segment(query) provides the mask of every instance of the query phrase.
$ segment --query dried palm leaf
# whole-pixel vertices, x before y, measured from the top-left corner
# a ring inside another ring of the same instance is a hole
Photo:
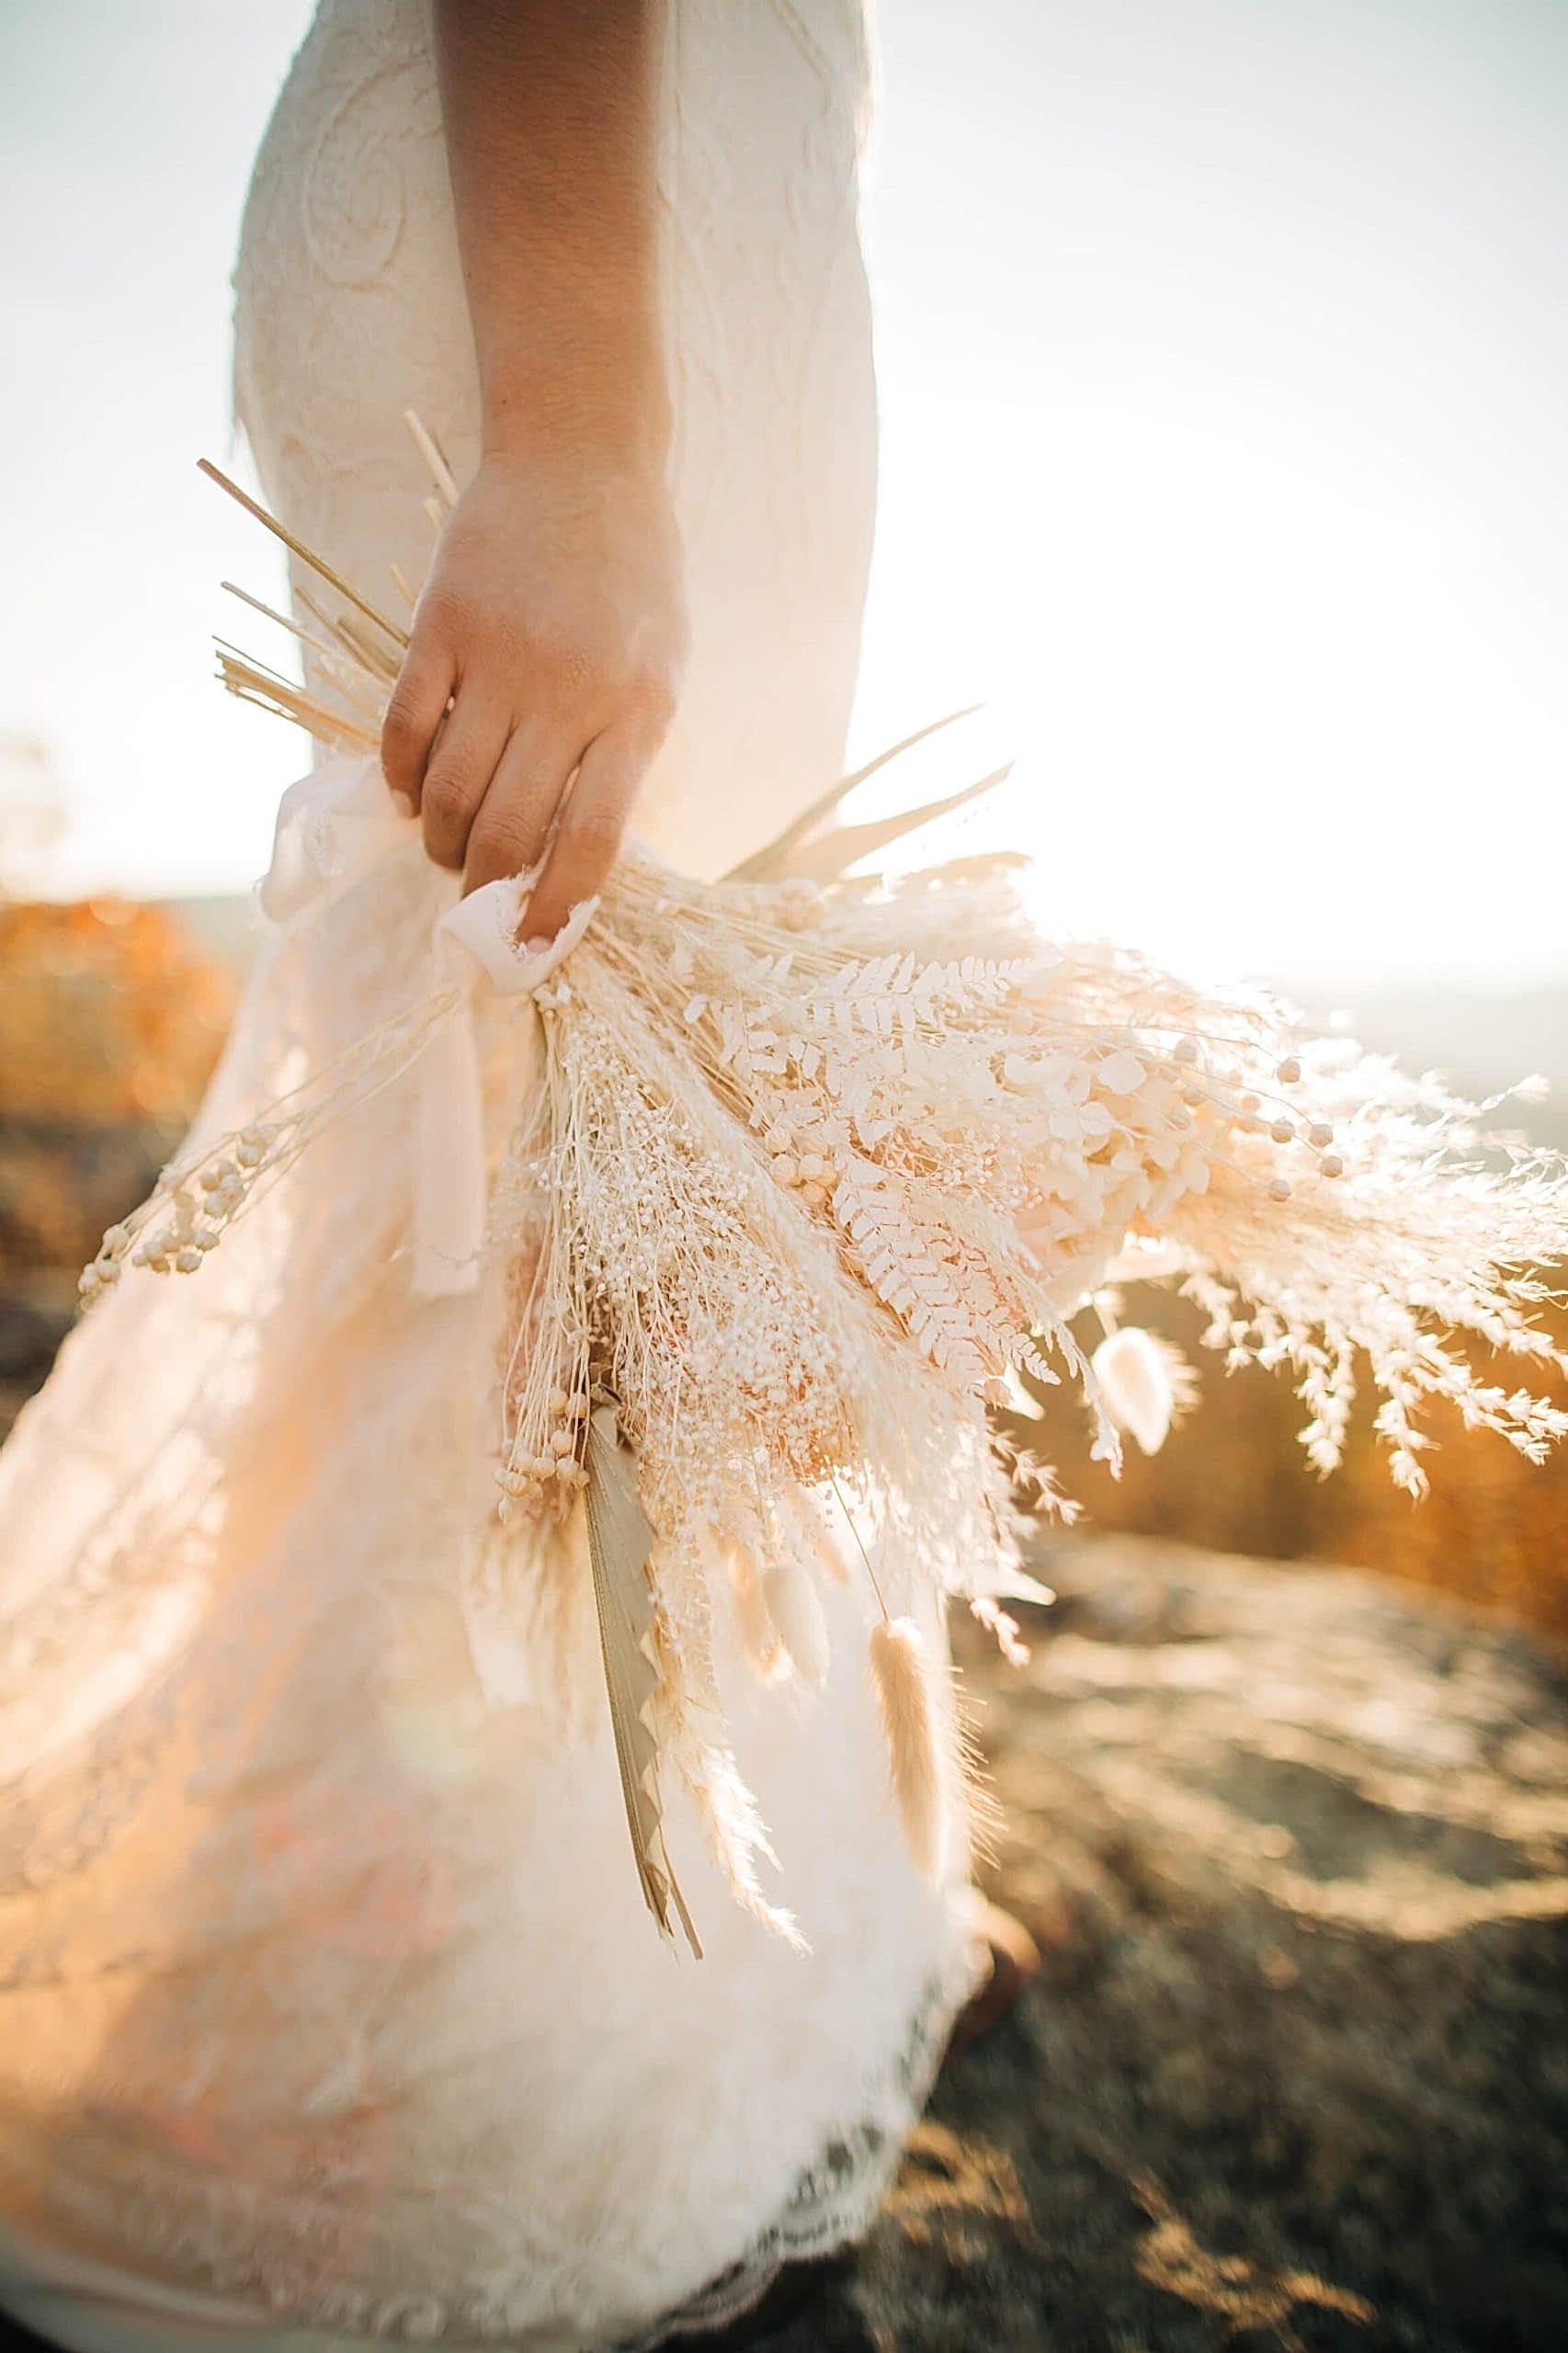
[[[834,783],[771,840],[731,870],[724,879],[731,881],[773,881],[797,870],[792,861],[794,854],[821,829],[848,795],[903,752],[981,709],[978,703],[958,710],[916,730],[855,771]]]
[[[585,1499],[588,1544],[610,1714],[631,1842],[645,1900],[663,1936],[673,1944],[672,1905],[694,1955],[700,1960],[702,1949],[665,1848],[658,1777],[659,1751],[650,1720],[659,1679],[654,1643],[654,1611],[647,1564],[655,1536],[639,1500],[635,1458],[621,1441],[616,1406],[607,1400],[594,1405],[587,1421]]]
[[[983,779],[941,798],[863,824],[838,826],[787,854],[778,870],[789,877],[824,883],[839,879],[853,865],[998,788],[1013,773],[1010,761]]]

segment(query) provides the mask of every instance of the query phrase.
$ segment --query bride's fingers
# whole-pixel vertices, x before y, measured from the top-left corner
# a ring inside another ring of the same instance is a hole
[[[601,889],[618,856],[635,795],[649,761],[625,730],[609,730],[594,740],[583,755],[576,779],[566,801],[543,872],[521,916],[520,936],[527,939],[553,938],[575,904]]]
[[[437,641],[423,639],[416,630],[385,712],[381,739],[381,761],[389,790],[406,800],[412,811],[417,813],[428,761],[456,679],[453,660]]]
[[[500,760],[469,835],[464,870],[464,894],[491,881],[518,874],[535,863],[542,853],[550,827],[581,753],[583,737],[524,722],[515,729]]]
[[[427,854],[436,864],[454,870],[462,869],[471,829],[506,745],[510,719],[504,704],[483,699],[475,691],[460,688],[426,767],[419,804]]]

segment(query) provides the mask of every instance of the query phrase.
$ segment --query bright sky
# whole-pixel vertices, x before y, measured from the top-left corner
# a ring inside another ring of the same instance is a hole
[[[857,748],[861,754],[956,703],[992,699],[959,766],[1021,754],[1015,813],[1064,926],[1113,932],[1189,965],[1354,979],[1378,973],[1494,982],[1568,972],[1562,905],[1568,741],[1568,6],[1540,0],[883,0],[884,107],[868,213],[879,302],[885,470]],[[74,824],[49,881],[165,892],[242,887],[265,865],[273,802],[303,761],[290,733],[228,702],[205,676],[224,573],[267,593],[268,553],[191,464],[227,452],[228,275],[251,151],[306,14],[304,0],[0,0],[0,278],[10,333],[0,397],[8,476],[0,584],[0,733],[42,738],[66,782]]]

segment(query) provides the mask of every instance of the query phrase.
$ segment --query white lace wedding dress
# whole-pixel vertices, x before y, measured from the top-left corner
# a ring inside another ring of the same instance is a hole
[[[79,2353],[248,2344],[317,2353],[376,2339],[559,2349],[657,2341],[744,2310],[784,2257],[855,2236],[882,2188],[971,1976],[961,1833],[945,1888],[916,1879],[892,1814],[855,1595],[829,1589],[833,1672],[823,1694],[759,1683],[717,1629],[724,1695],[810,1954],[798,1955],[734,1904],[671,1791],[670,1852],[708,1949],[699,1963],[660,1944],[633,1870],[585,1597],[573,1635],[588,1666],[576,1695],[539,1688],[525,1620],[476,1624],[459,1576],[489,1518],[495,1312],[490,1290],[420,1299],[408,1282],[409,1100],[403,1083],[335,1128],[189,1280],[135,1271],[87,1319],[0,1459],[0,2303]],[[688,560],[695,649],[680,720],[645,796],[643,831],[676,861],[713,872],[770,833],[840,767],[874,504],[874,405],[855,189],[868,62],[857,0],[670,0],[663,71],[661,162],[677,499]],[[382,590],[390,560],[417,577],[430,544],[403,408],[417,407],[464,475],[475,459],[475,392],[426,18],[418,0],[326,0],[294,65],[257,163],[237,273],[237,403],[270,503],[347,574]],[[454,892],[411,842],[268,944],[199,1124],[229,1130],[427,985],[430,929]],[[482,1037],[492,1114],[508,1084],[504,1006]]]

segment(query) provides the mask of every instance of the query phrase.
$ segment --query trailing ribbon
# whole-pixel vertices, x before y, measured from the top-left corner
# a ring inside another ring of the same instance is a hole
[[[326,760],[284,791],[277,816],[272,860],[256,888],[261,911],[268,920],[284,928],[307,911],[322,912],[389,855],[408,843],[414,820],[400,814],[374,758],[342,756]]]
[[[446,907],[433,926],[430,952],[450,1012],[433,1027],[417,1060],[413,1142],[414,1291],[424,1298],[468,1292],[477,1285],[487,1205],[483,1105],[473,1020],[474,993],[486,989],[505,996],[527,995],[545,981],[582,936],[598,905],[597,895],[574,906],[563,927],[547,946],[530,953],[517,939],[522,911],[540,870],[493,882]],[[317,916],[391,855],[409,845],[415,819],[399,813],[374,758],[330,759],[288,790],[280,802],[271,866],[258,886],[259,904],[268,919],[287,928],[308,915]],[[440,877],[456,891],[456,877]]]

